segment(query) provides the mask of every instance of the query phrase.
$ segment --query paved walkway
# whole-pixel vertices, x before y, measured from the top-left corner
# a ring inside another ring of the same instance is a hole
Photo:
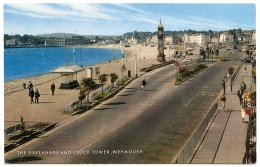
[[[249,89],[251,85],[251,70],[252,68],[251,63],[244,63],[241,67],[236,79],[232,88],[232,93],[231,91],[229,83],[226,92],[226,99],[227,97],[226,105],[226,109],[232,110],[231,112],[227,112],[219,111],[208,130],[203,141],[200,146],[191,163],[194,164],[242,164],[242,162],[246,149],[245,145],[246,141],[247,127],[248,127],[247,123],[243,123],[242,118],[241,109],[237,95],[237,92],[243,79]],[[243,70],[246,65],[248,74],[244,79],[243,74]]]

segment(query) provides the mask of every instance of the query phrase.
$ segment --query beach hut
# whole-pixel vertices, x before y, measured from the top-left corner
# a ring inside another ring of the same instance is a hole
[[[85,69],[74,64],[70,64],[72,65],[63,66],[56,68],[58,69],[51,70],[51,73],[60,73],[61,75],[61,85],[60,83],[59,89],[71,89],[75,88],[79,86],[79,84],[77,80],[77,73],[80,71],[85,70]]]

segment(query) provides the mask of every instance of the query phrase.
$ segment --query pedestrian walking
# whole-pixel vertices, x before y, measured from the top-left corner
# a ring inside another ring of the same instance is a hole
[[[243,93],[244,93],[242,89],[240,88],[237,93],[237,94],[239,98],[240,106],[242,105],[242,101],[243,97],[242,99]]]
[[[244,68],[244,76],[245,78],[247,74],[247,70],[245,66]]]
[[[224,93],[225,95],[225,89],[226,85],[224,80],[222,80],[222,84]]]
[[[40,96],[40,94],[37,88],[36,91],[34,93],[35,99],[35,103],[36,103],[40,102],[38,101]]]
[[[54,81],[51,86],[52,95],[54,95],[55,87]]]
[[[247,96],[245,92],[244,92],[242,96],[242,107],[245,108],[246,108],[246,98]]]
[[[147,82],[146,83],[145,78],[142,82],[141,90],[146,86]]]
[[[32,87],[30,91],[31,103],[30,101],[31,104],[34,103],[33,97],[34,99],[34,91]]]
[[[225,110],[226,98],[224,94],[223,94],[221,98],[222,104],[222,109],[224,113]]]
[[[28,86],[29,91],[29,95],[30,97],[30,92],[32,88],[33,90],[33,85],[30,80]]]
[[[243,91],[244,92],[245,92],[247,87],[245,83],[244,84],[244,80],[241,84],[241,88]]]

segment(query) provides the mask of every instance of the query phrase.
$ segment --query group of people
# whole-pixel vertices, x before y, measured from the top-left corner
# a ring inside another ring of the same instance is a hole
[[[237,93],[238,97],[239,97],[240,105],[244,106],[244,102],[243,104],[245,97],[246,93],[245,92],[247,88],[246,84],[244,82],[243,81],[240,86],[240,88]]]
[[[34,92],[32,81],[31,83],[31,81],[29,81],[28,90],[29,88],[29,95],[31,99],[30,104],[35,103],[35,104],[39,102],[40,93],[39,92],[37,88]],[[52,95],[54,95],[55,87],[54,81],[51,86]]]
[[[40,96],[40,94],[37,88],[34,92],[33,85],[30,80],[29,82],[28,88],[29,90],[29,95],[31,98],[31,102],[30,100],[31,105],[33,103],[38,103],[39,98]],[[35,102],[33,99],[35,96]]]
[[[243,81],[240,86],[240,88],[237,93],[238,97],[239,97],[240,105],[244,106],[242,105],[244,105],[244,100],[242,99],[245,99],[245,92],[247,87],[245,83],[243,82],[245,81]],[[223,94],[221,98],[223,111],[225,111],[225,105],[226,101],[225,92],[226,84],[224,80],[222,80],[223,92]],[[247,74],[247,70],[245,66],[244,69],[244,73],[243,77],[246,77]]]

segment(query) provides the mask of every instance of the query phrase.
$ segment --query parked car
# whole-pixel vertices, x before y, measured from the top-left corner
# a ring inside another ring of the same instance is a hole
[[[219,60],[223,61],[227,61],[227,57],[223,57]]]
[[[178,70],[179,73],[185,72],[187,69],[188,68],[184,66],[180,66]]]
[[[193,60],[190,58],[186,58],[184,59],[180,62],[189,62]]]
[[[251,63],[251,60],[250,59],[245,57],[246,58],[241,58],[240,61],[243,62],[247,63]]]
[[[172,57],[177,58],[181,58],[181,55],[177,54],[179,55],[175,55]]]

